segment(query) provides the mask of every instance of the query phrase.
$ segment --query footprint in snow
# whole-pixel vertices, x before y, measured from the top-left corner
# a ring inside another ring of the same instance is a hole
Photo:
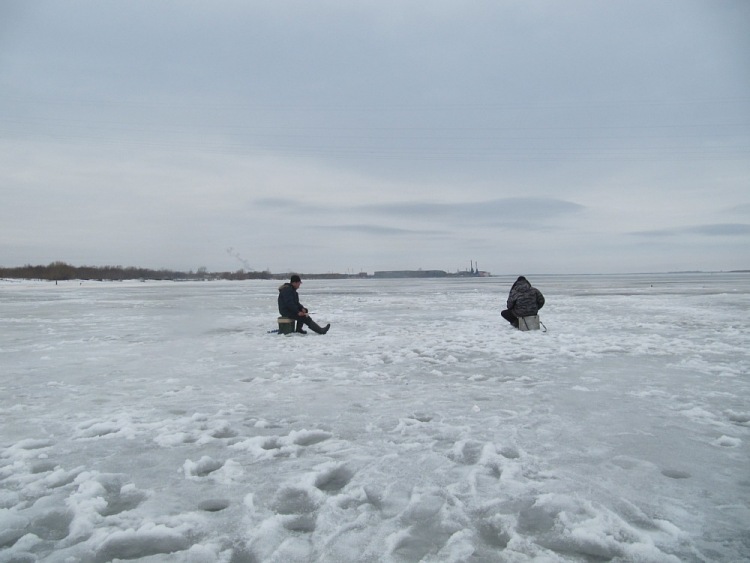
[[[315,479],[315,487],[324,492],[333,493],[343,489],[351,480],[355,472],[344,465],[340,465],[323,471],[318,474]]]
[[[507,459],[516,459],[520,458],[520,452],[516,447],[512,446],[506,446],[500,449],[500,454]]]
[[[237,436],[237,432],[231,428],[230,424],[225,422],[220,424],[213,428],[208,432],[209,436],[218,439],[232,438]]]
[[[77,429],[75,434],[75,438],[82,439],[94,439],[117,434],[123,431],[123,427],[119,422],[113,421],[108,421],[100,422],[91,421],[80,424]]]
[[[287,516],[282,520],[284,528],[292,532],[311,533],[315,531],[317,519],[315,513],[310,514],[294,515]]]
[[[50,447],[54,445],[54,443],[52,440],[44,439],[26,439],[18,442],[13,446],[9,449],[26,450],[36,450]]]
[[[300,514],[306,514],[314,512],[321,504],[324,500],[320,491],[308,487],[288,485],[280,488],[274,496],[270,504],[271,508],[276,512],[283,515]]]
[[[70,525],[73,520],[73,512],[66,510],[53,510],[36,517],[31,523],[31,527],[26,531],[44,540],[53,541],[57,541],[65,539],[70,534]]]
[[[439,552],[451,536],[451,527],[446,521],[443,513],[446,501],[443,491],[433,490],[413,493],[405,510],[399,515],[399,519],[404,525],[404,529],[391,535],[386,541],[391,554],[409,561],[420,561],[430,554]]]
[[[331,433],[320,430],[302,430],[300,431],[294,431],[289,434],[289,437],[293,444],[301,446],[310,446],[329,439],[333,436]]]
[[[261,449],[268,451],[273,450],[280,450],[284,445],[279,437],[271,437],[264,439],[260,445]]]
[[[32,465],[30,468],[30,474],[38,474],[50,472],[54,470],[58,465],[54,462],[50,461],[42,461]]]
[[[674,469],[664,469],[660,472],[663,476],[673,479],[687,479],[691,477],[691,474],[685,471],[678,470]]]
[[[474,440],[463,440],[455,443],[452,449],[447,455],[452,461],[466,465],[474,465],[478,463],[482,455],[484,444]]]
[[[186,477],[191,478],[196,478],[204,477],[222,468],[224,464],[208,456],[204,456],[196,462],[188,460],[184,463],[183,468]]]
[[[713,444],[721,447],[725,447],[729,448],[738,447],[742,444],[742,440],[738,438],[731,437],[724,435],[719,438],[713,442]]]
[[[736,424],[741,425],[748,425],[750,422],[750,413],[746,412],[741,413],[732,411],[728,411],[728,417],[730,421]]]
[[[198,504],[198,509],[208,512],[218,512],[228,508],[230,504],[229,500],[225,499],[206,499]]]
[[[314,431],[303,430],[299,431],[293,431],[286,437],[279,437],[275,436],[269,437],[261,444],[261,448],[267,450],[280,449],[283,447],[291,445],[300,446],[310,446],[331,438],[332,434],[322,431]]]
[[[126,482],[124,476],[119,474],[100,474],[91,479],[101,486],[102,496],[106,502],[106,506],[98,511],[103,516],[110,516],[119,514],[137,508],[146,500],[148,495],[145,491],[137,489],[134,484]]]
[[[118,559],[133,560],[153,556],[165,555],[180,551],[184,551],[190,547],[190,541],[180,533],[163,526],[159,526],[153,529],[136,531],[130,530],[112,533],[95,554],[94,563],[103,563]]]
[[[310,533],[314,532],[316,528],[317,516],[316,511],[324,502],[323,493],[314,488],[288,485],[280,488],[274,496],[270,504],[271,509],[281,516],[281,522],[285,529],[293,532]]]

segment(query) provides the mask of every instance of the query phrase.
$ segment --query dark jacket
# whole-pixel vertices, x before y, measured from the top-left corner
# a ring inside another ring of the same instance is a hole
[[[521,276],[516,281],[511,288],[507,302],[507,307],[512,313],[518,317],[522,317],[536,315],[546,302],[541,292],[532,286],[525,277]]]
[[[279,312],[282,317],[292,318],[294,319],[298,318],[300,312],[304,308],[300,303],[297,291],[288,281],[279,287],[278,306]]]

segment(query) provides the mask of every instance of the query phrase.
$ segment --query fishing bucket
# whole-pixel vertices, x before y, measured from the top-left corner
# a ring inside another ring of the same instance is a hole
[[[540,321],[538,315],[531,315],[533,316],[519,317],[518,322],[518,327],[520,331],[540,330]]]
[[[278,324],[278,328],[279,334],[290,334],[294,333],[295,329],[295,321],[296,320],[284,317],[279,317],[277,320]]]

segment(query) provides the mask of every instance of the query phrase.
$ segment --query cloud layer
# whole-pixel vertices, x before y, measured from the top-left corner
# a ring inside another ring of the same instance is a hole
[[[314,272],[414,268],[454,270],[475,259],[491,272],[603,272],[748,268],[750,147],[750,4],[742,0],[712,3],[689,0],[672,1],[474,2],[275,2],[155,3],[142,0],[120,3],[9,0],[0,7],[0,265],[8,266],[64,260],[78,264],[115,264],[211,270],[245,268]]]

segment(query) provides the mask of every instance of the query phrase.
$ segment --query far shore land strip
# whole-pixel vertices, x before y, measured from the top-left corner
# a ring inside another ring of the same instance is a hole
[[[0,266],[0,279],[16,279],[54,281],[78,280],[91,281],[123,281],[127,280],[190,281],[249,280],[287,280],[295,273],[308,280],[321,279],[403,279],[426,278],[481,278],[513,276],[518,274],[494,274],[479,269],[473,261],[469,269],[453,272],[437,269],[393,270],[376,271],[371,274],[367,272],[349,273],[307,273],[295,272],[273,273],[269,271],[244,270],[217,272],[210,272],[204,267],[188,272],[163,269],[156,270],[146,268],[114,266],[73,266],[63,262],[54,262],[48,265],[25,266],[8,268]],[[750,269],[716,271],[673,271],[660,273],[673,275],[677,274],[750,273]],[[643,274],[654,274],[657,272],[639,272]],[[576,275],[599,275],[593,273]],[[545,274],[534,273],[534,275],[555,275]]]

